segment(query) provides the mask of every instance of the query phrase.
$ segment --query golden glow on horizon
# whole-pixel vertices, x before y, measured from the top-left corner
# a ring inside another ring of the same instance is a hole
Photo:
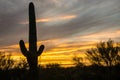
[[[109,31],[103,32],[92,34],[81,36],[67,38],[59,39],[55,39],[40,41],[37,42],[38,47],[42,44],[46,45],[45,46],[45,49],[41,56],[39,58],[39,63],[44,65],[50,63],[58,63],[64,65],[69,64],[73,65],[73,63],[72,59],[74,56],[85,57],[84,52],[85,54],[85,50],[90,48],[94,48],[96,43],[99,42],[99,39],[96,38],[100,37],[98,38],[104,38],[109,34],[112,38],[117,37],[119,36],[120,32],[120,30],[116,30],[118,31],[112,31],[114,32]],[[14,44],[16,45],[12,45],[4,47],[0,47],[0,51],[1,51],[5,52],[4,51],[8,53],[11,52],[13,56],[14,59],[19,59],[19,57],[25,58],[20,51],[19,46],[18,44]],[[28,48],[29,43],[25,43],[26,47]],[[87,39],[86,40],[86,41],[83,40]],[[93,39],[95,40],[90,40]]]
[[[56,44],[56,46],[50,49],[44,51],[40,57],[39,56],[40,60],[39,58],[39,64],[45,65],[46,64],[51,63],[55,63],[62,64],[64,66],[68,66],[73,65],[73,61],[72,58],[77,55],[77,56],[84,57],[84,55],[82,51],[82,50],[92,47],[93,42],[92,41],[90,46],[90,43],[91,42],[88,42],[84,43],[84,44],[80,42],[80,43],[75,44],[76,43],[69,44],[61,43],[59,44],[59,40],[58,39],[54,39],[52,40],[48,40],[39,42],[39,41],[37,42],[38,46],[42,43],[45,44],[43,43],[47,44],[51,43],[55,44],[54,43],[58,43],[58,44]],[[11,57],[16,60],[19,60],[21,58],[25,58],[20,51],[19,48],[19,45],[13,45],[6,47],[8,48],[12,48],[12,50],[15,49],[15,50],[18,49],[19,51],[15,52],[17,51],[14,51],[12,53],[13,56]],[[26,43],[27,49],[28,47],[28,43]],[[81,44],[83,45],[81,46],[80,44]],[[88,43],[89,45],[87,45]]]
[[[78,17],[75,15],[67,15],[65,16],[60,16],[51,18],[47,18],[37,19],[36,21],[37,23],[42,22],[51,22],[55,21],[68,20]],[[28,24],[30,22],[23,22],[20,24]]]
[[[66,45],[65,47],[64,43],[62,47],[62,43],[60,46],[55,46],[57,47],[52,48],[49,50],[44,51],[40,57],[39,58],[39,64],[45,65],[51,63],[52,64],[53,63],[57,63],[62,65],[63,66],[67,66],[65,67],[70,66],[74,65],[73,64],[73,60],[72,60],[74,56],[84,57],[86,56],[82,53],[84,52],[79,51],[90,47],[92,46],[80,46],[76,45],[72,46],[68,46]],[[21,58],[25,58],[20,51],[16,52],[13,51],[12,56],[13,54],[12,58],[16,60],[19,60]],[[9,47],[11,47],[17,49],[18,48],[19,50],[19,45],[13,45]],[[55,41],[56,43],[57,40],[53,40],[53,44],[54,42]],[[50,40],[46,41],[44,41],[48,43],[49,41]],[[38,43],[40,43],[39,41]],[[26,44],[28,44],[27,42]]]

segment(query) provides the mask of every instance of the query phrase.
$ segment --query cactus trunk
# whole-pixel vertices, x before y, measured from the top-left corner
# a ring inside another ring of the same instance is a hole
[[[43,53],[44,45],[41,45],[38,51],[37,50],[37,36],[36,32],[37,34],[36,30],[36,26],[35,11],[34,6],[32,2],[29,4],[29,52],[25,46],[25,44],[23,40],[20,40],[20,43],[19,43],[22,54],[27,58],[27,62],[28,62],[30,69],[30,73],[31,71],[34,75],[34,73],[37,69],[38,61],[38,56],[41,55],[42,51]]]
[[[36,29],[36,23],[35,14],[34,5],[31,3],[30,2],[29,9],[29,51],[32,51],[36,53],[37,51],[37,42],[36,44],[37,40],[37,37],[36,32],[37,34]]]
[[[31,3],[30,2],[29,9],[29,51],[33,53],[30,54],[34,54],[37,53],[37,41],[36,28],[36,23],[35,14],[34,5]],[[38,63],[37,57],[39,57],[34,55],[27,58],[27,59],[31,69],[32,67],[34,70],[35,66],[36,68]]]

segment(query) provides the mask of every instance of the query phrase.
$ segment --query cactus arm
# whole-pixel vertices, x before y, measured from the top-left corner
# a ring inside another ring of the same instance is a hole
[[[44,45],[41,45],[38,50],[37,52],[37,56],[40,56],[42,53],[44,49]]]
[[[20,46],[21,51],[24,56],[27,57],[28,53],[27,48],[26,49],[25,44],[23,40],[20,40],[19,44]]]

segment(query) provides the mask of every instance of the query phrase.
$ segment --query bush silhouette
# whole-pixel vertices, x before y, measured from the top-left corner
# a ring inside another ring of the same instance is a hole
[[[0,69],[4,70],[8,70],[14,67],[14,60],[12,59],[10,54],[5,54],[5,52],[0,52]]]
[[[20,57],[19,61],[14,61],[15,66],[14,67],[14,68],[23,69],[29,69],[29,66],[26,60],[27,59],[21,58]]]
[[[96,65],[102,66],[106,66],[111,67],[120,63],[120,55],[119,51],[120,53],[120,48],[118,44],[113,41],[113,40],[110,39],[106,42],[101,42],[97,44],[96,48],[94,48],[87,50],[86,54],[91,62]]]

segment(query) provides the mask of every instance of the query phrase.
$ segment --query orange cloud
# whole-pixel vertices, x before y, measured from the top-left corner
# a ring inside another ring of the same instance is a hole
[[[78,17],[75,15],[67,15],[65,16],[59,16],[50,18],[46,18],[38,19],[36,21],[37,23],[42,22],[51,22],[55,21],[68,20]],[[26,22],[22,22],[21,24],[28,24],[29,22],[27,20]]]

